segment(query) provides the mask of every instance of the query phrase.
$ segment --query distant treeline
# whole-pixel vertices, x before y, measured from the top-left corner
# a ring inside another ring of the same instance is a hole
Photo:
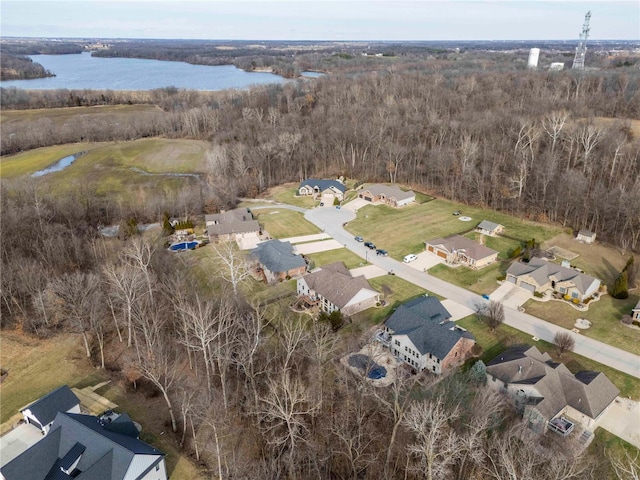
[[[14,80],[40,78],[54,76],[54,74],[47,70],[40,64],[32,61],[30,58],[22,56],[12,55],[4,52],[0,52],[0,80]]]

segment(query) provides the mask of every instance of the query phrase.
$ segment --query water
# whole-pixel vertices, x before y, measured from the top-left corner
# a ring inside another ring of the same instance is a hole
[[[80,54],[56,55],[31,55],[32,59],[57,76],[39,79],[2,81],[0,87],[15,87],[25,89],[54,89],[147,90],[172,86],[183,89],[204,90],[243,89],[252,85],[261,84],[283,83],[288,80],[275,74],[263,72],[246,72],[232,65],[216,66],[193,65],[181,62],[164,61],[124,58],[108,58],[92,57],[88,51]]]
[[[324,76],[325,74],[321,72],[308,71],[304,71],[300,74],[304,77],[314,78],[318,78]]]
[[[31,175],[33,177],[39,177],[51,173],[55,172],[60,171],[71,165],[77,158],[81,156],[81,153],[68,156],[61,159],[57,162],[44,169],[40,170],[36,172]]]
[[[196,241],[193,241],[189,242],[182,242],[171,245],[169,248],[172,251],[180,251],[191,250],[195,248],[200,242]]]

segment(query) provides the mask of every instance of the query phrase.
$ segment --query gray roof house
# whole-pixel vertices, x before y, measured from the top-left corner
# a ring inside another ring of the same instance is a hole
[[[80,413],[80,400],[67,385],[63,385],[30,404],[20,409],[25,421],[34,425],[42,430],[46,434],[59,411],[60,412]]]
[[[481,233],[487,235],[494,236],[499,234],[504,231],[504,226],[500,224],[486,220],[484,220],[477,225],[476,230]]]
[[[464,360],[470,352],[475,342],[473,335],[449,320],[451,315],[437,298],[429,296],[416,299],[399,306],[384,325],[384,335],[391,352],[398,358],[414,367],[417,371],[428,370],[438,374]]]
[[[316,179],[310,178],[300,183],[298,190],[298,195],[310,195],[327,197],[328,196],[337,197],[340,201],[344,198],[344,194],[346,191],[346,187],[344,184],[337,180]]]
[[[322,310],[328,313],[339,310],[345,315],[352,315],[374,306],[379,300],[379,293],[374,290],[364,276],[353,277],[343,262],[336,262],[321,267],[305,275],[297,281],[297,292],[299,296],[304,296],[313,302],[318,302]]]
[[[278,240],[270,240],[258,244],[255,249],[252,250],[251,255],[262,267],[266,280],[270,282],[277,280],[282,280],[287,277],[292,277],[303,274],[306,270],[306,263],[303,257],[293,253],[293,248],[291,243]]]
[[[498,251],[492,249],[478,243],[468,238],[458,235],[453,235],[443,238],[436,238],[425,242],[425,246],[428,251],[442,258],[446,259],[448,263],[455,264],[459,263],[475,269],[481,268],[497,261]]]
[[[512,263],[506,272],[508,281],[533,292],[543,292],[549,289],[582,301],[597,292],[602,282],[573,268],[562,266],[538,257],[533,257],[528,263],[516,262]]]
[[[380,184],[374,184],[365,188],[359,192],[359,197],[365,200],[373,202],[381,201],[391,206],[396,207],[403,206],[415,201],[415,194],[412,190],[404,191],[397,187],[392,185]]]
[[[8,480],[148,480],[166,480],[167,477],[163,453],[138,439],[138,431],[127,415],[122,415],[110,423],[107,418],[99,418],[94,416],[59,412],[56,417],[48,434],[30,448],[3,466],[0,470],[3,479]]]
[[[594,430],[603,413],[620,393],[603,372],[581,371],[574,375],[562,364],[554,362],[547,353],[542,354],[535,346],[521,345],[510,348],[490,361],[487,365],[488,384],[510,394],[518,407],[525,415],[534,430],[541,432],[546,430],[548,422],[563,415],[579,423],[589,430]]]
[[[257,237],[260,231],[260,226],[257,220],[254,220],[253,216],[248,208],[241,208],[228,211],[222,211],[218,214],[205,215],[205,219],[208,233],[212,241],[221,240],[237,240],[247,235],[253,235]]]

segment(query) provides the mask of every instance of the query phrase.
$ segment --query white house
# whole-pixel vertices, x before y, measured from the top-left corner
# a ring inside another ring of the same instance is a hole
[[[41,430],[43,434],[47,434],[58,412],[80,413],[80,401],[70,388],[66,385],[63,385],[30,404],[20,410],[26,423],[32,424]]]
[[[640,300],[632,310],[632,315],[631,315],[634,320],[639,320],[640,322]]]
[[[339,309],[345,315],[351,315],[375,306],[379,301],[379,293],[374,290],[364,276],[352,277],[349,271],[342,262],[335,262],[321,267],[305,275],[297,280],[297,295],[303,297],[308,304],[319,305],[322,310],[329,314]]]
[[[305,196],[312,196],[326,202],[333,202],[336,197],[339,201],[343,201],[346,188],[344,184],[337,180],[316,179],[310,178],[300,183],[298,191],[298,195]]]
[[[579,231],[576,237],[576,240],[580,241],[586,244],[593,244],[595,241],[596,237],[596,233],[585,229]]]

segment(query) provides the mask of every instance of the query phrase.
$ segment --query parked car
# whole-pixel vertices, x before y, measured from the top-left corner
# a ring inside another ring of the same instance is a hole
[[[324,202],[320,202],[319,206],[322,207],[324,206]]]
[[[482,297],[483,299],[488,300],[490,299],[490,296],[487,294],[483,294]]]
[[[355,236],[357,237],[354,237],[355,241],[360,242],[364,242],[364,241],[363,237],[359,236]]]
[[[372,250],[374,250],[376,249],[376,245],[370,242],[366,242],[365,241],[364,246]]]
[[[388,252],[386,250],[382,249],[377,249],[376,252],[377,255],[382,256],[388,256]]]
[[[403,258],[403,262],[405,263],[409,263],[416,260],[418,258],[417,255],[413,254],[408,254]]]

